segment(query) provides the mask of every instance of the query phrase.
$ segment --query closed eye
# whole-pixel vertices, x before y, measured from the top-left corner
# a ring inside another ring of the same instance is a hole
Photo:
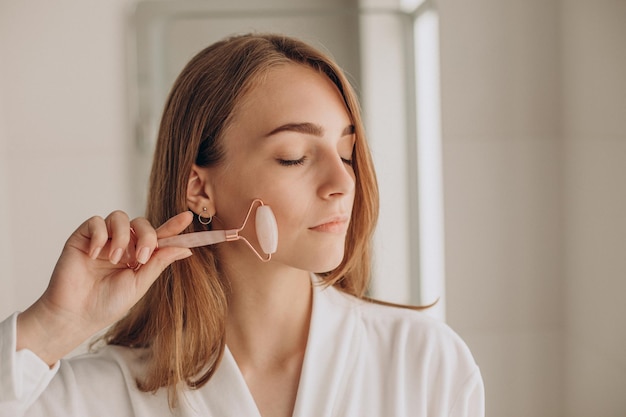
[[[290,166],[303,165],[305,160],[307,158],[303,156],[302,158],[294,160],[282,159],[277,159],[278,163],[283,166]]]

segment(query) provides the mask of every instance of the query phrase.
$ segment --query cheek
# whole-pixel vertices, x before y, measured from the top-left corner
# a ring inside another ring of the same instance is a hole
[[[308,188],[304,182],[297,182],[292,180],[285,175],[268,178],[261,177],[256,180],[254,186],[250,188],[247,192],[254,193],[257,198],[261,198],[264,202],[272,207],[276,215],[286,219],[291,218],[300,207],[306,206],[306,202],[310,197],[306,191]]]
[[[280,200],[272,199],[272,204],[268,203],[272,208],[275,214],[280,232],[284,233],[285,235],[293,233],[300,228],[305,227],[306,223],[306,214],[305,205],[302,200],[294,200],[290,199],[286,200]]]
[[[282,193],[278,195],[268,196],[267,203],[272,209],[276,218],[278,229],[278,243],[280,252],[289,252],[306,234],[310,225],[311,219],[310,206],[309,201],[302,196],[298,198],[290,194]]]

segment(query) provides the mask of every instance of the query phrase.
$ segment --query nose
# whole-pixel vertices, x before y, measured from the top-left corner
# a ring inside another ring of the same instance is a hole
[[[319,196],[324,199],[345,195],[352,194],[355,187],[355,176],[353,167],[343,161],[336,152],[325,157],[324,162],[320,168],[320,184],[318,190]]]

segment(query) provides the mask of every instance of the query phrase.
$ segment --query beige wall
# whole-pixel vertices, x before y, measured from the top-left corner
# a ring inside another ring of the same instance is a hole
[[[5,306],[10,306],[15,293],[14,287],[16,282],[12,278],[12,258],[10,240],[11,240],[8,232],[10,223],[9,212],[8,175],[9,173],[6,162],[7,158],[7,139],[5,133],[3,103],[0,99],[0,232],[0,262],[3,266],[3,276],[0,276],[0,311],[0,317],[4,317]],[[4,79],[1,64],[0,66],[0,80]]]
[[[3,258],[2,295],[0,314],[4,316],[17,309],[24,309],[43,291],[65,239],[82,220],[94,214],[104,215],[115,208],[124,207],[128,197],[126,155],[129,148],[129,129],[126,90],[126,35],[130,1],[84,2],[67,0],[58,2],[39,1],[19,2],[5,1],[0,3],[0,61],[2,77],[0,81],[1,136],[5,138],[0,162],[6,183],[2,191],[3,239],[7,239],[12,255]]]
[[[456,2],[440,0],[442,72],[448,321],[468,342],[482,368],[487,390],[487,408],[489,416],[626,416],[626,326],[620,323],[626,315],[626,304],[622,299],[626,291],[624,251],[626,244],[626,187],[626,51],[622,45],[626,36],[626,3],[622,1],[496,1]]]
[[[474,2],[440,1],[443,141],[448,322],[467,340],[481,367],[486,384],[488,416],[559,416],[562,404],[563,302],[561,279],[560,222],[561,200],[558,13],[556,2],[483,0]]]
[[[565,184],[564,217],[565,280],[564,284],[566,328],[565,337],[565,412],[568,417],[603,416],[625,416],[626,412],[626,297],[626,47],[626,2],[606,0],[588,2],[561,0],[562,18],[563,154]]]

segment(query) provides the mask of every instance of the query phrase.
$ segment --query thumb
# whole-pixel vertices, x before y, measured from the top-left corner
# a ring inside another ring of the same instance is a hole
[[[137,284],[143,292],[146,292],[149,288],[166,268],[174,262],[180,260],[187,258],[192,255],[192,251],[186,248],[172,247],[167,247],[155,251],[149,261],[136,272]]]

